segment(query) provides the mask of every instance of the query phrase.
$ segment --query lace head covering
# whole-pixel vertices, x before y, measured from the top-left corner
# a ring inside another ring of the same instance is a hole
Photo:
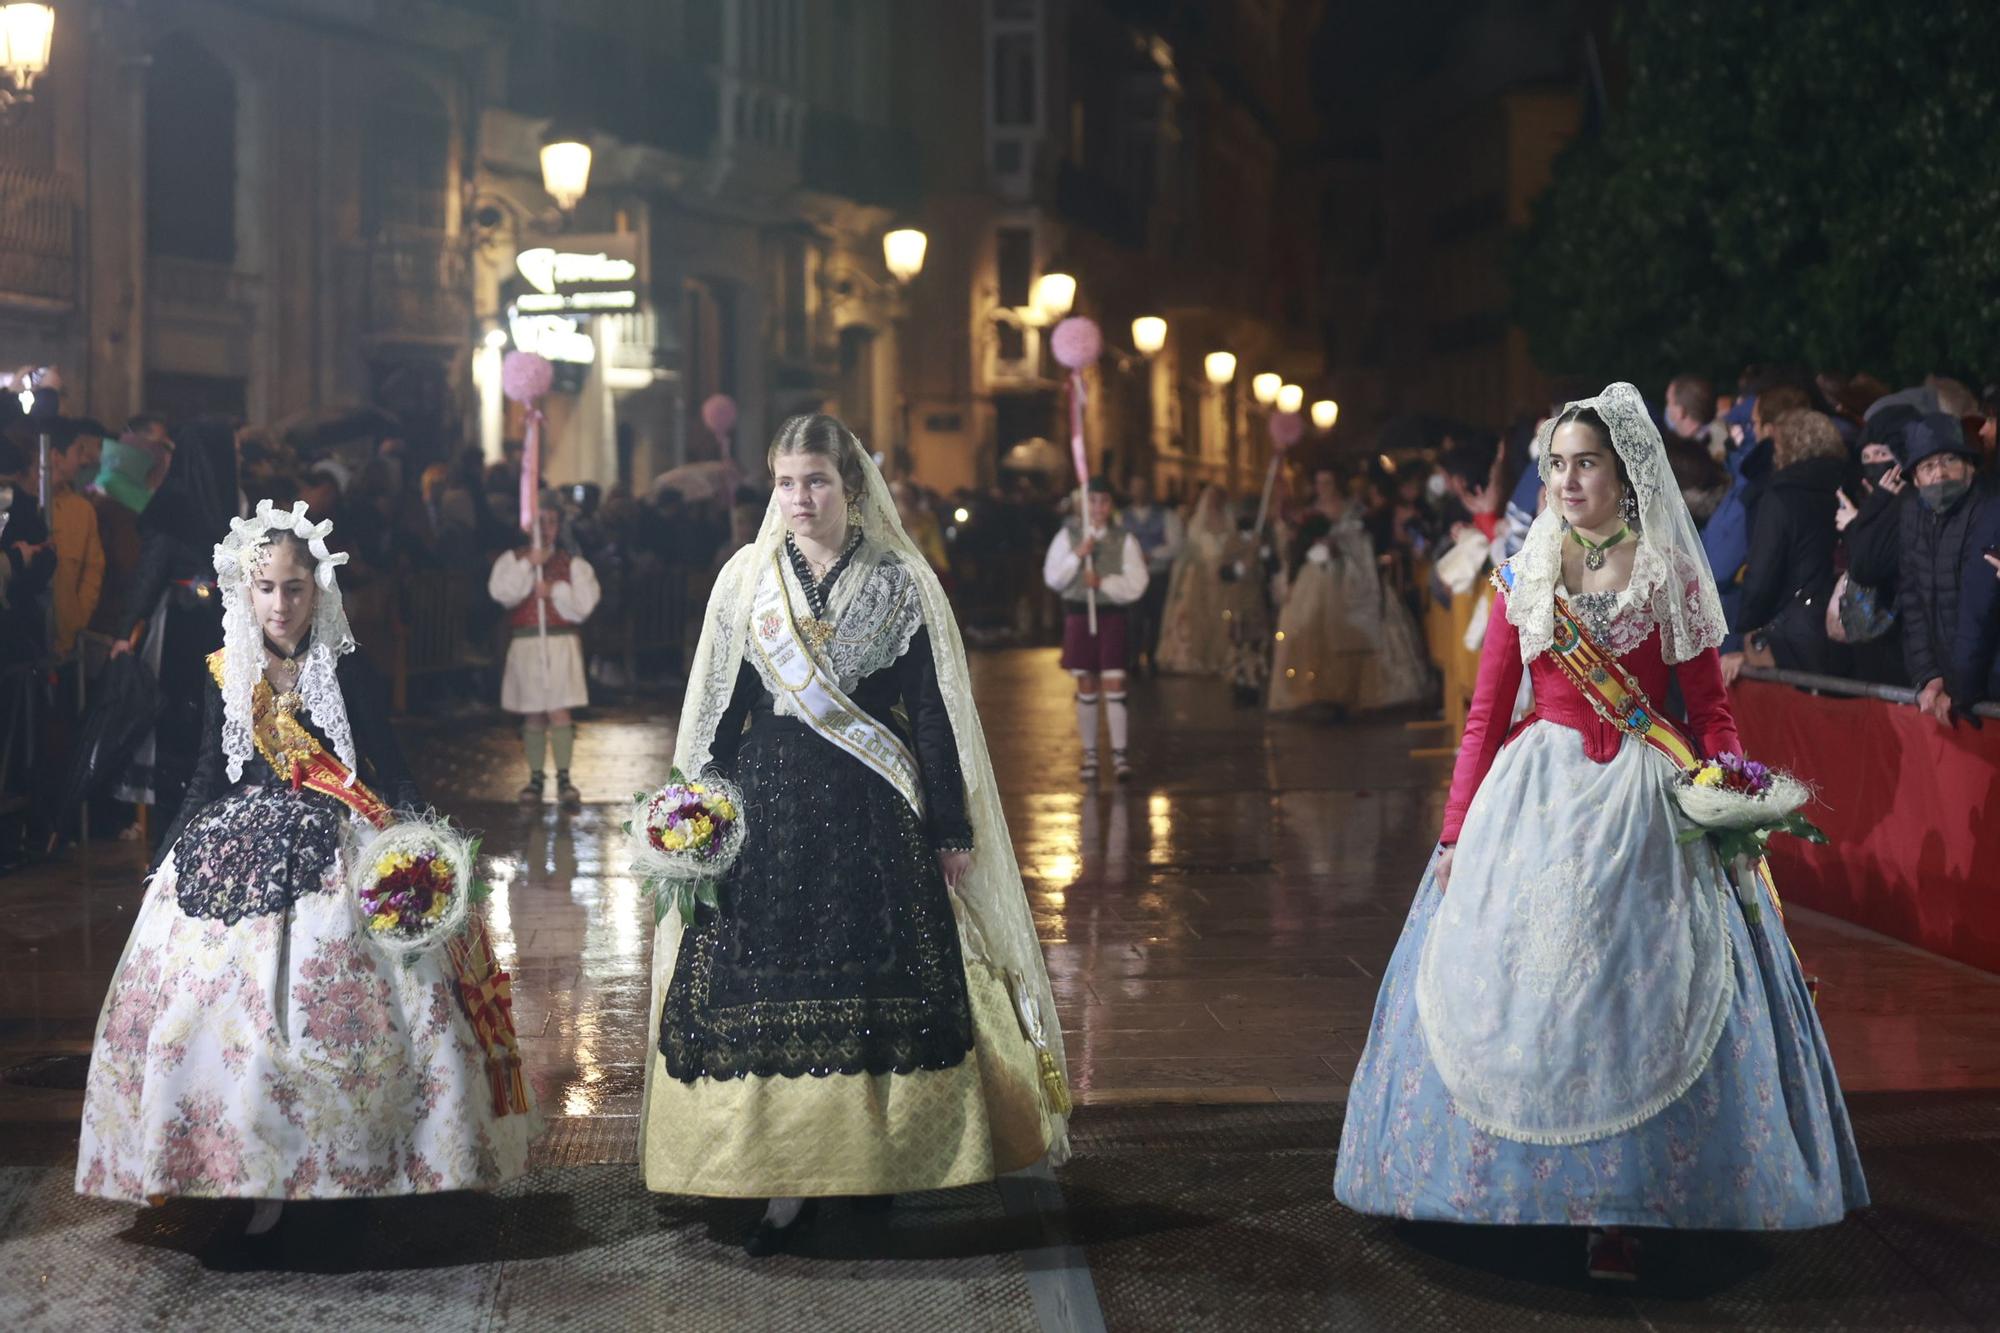
[[[223,744],[230,781],[238,781],[253,750],[252,713],[255,684],[264,671],[264,636],[251,604],[251,583],[272,553],[273,533],[289,533],[305,543],[315,559],[316,596],[310,643],[299,671],[297,688],[312,722],[327,738],[353,778],[357,756],[336,672],[338,658],[356,648],[334,572],[349,559],[346,553],[330,553],[325,543],[333,524],[309,520],[305,502],[299,501],[291,511],[276,510],[269,499],[262,499],[250,518],[231,518],[229,535],[214,546],[214,565],[222,598],[224,631]]]
[[[1592,398],[1572,402],[1542,426],[1536,437],[1536,458],[1546,492],[1552,460],[1552,433],[1586,409],[1594,409],[1609,431],[1612,444],[1637,498],[1638,519],[1631,524],[1637,540],[1630,582],[1624,595],[1630,603],[1644,606],[1660,635],[1663,655],[1669,664],[1684,662],[1723,642],[1728,626],[1696,525],[1670,472],[1661,435],[1635,386],[1619,381]],[[1520,550],[1511,560],[1516,577],[1507,598],[1507,618],[1519,631],[1522,660],[1527,663],[1549,649],[1553,636],[1553,601],[1562,580],[1562,556],[1567,524],[1552,502],[1535,519]]]
[[[899,556],[916,586],[954,736],[975,839],[970,867],[951,897],[966,959],[987,964],[1006,981],[1025,1030],[1065,1069],[1062,1036],[1040,943],[1032,920],[972,690],[966,652],[957,622],[936,574],[903,527],[881,472],[859,440],[843,426],[839,429],[847,454],[839,473],[850,478],[858,464],[862,484],[852,512],[866,542]],[[782,546],[788,528],[774,492],[755,539],[728,560],[714,584],[692,668],[674,758],[680,771],[697,774],[710,763],[717,726],[735,688],[760,577]],[[677,941],[671,937],[655,941],[656,980],[656,992],[663,992]],[[1058,1164],[1068,1156],[1066,1122],[1051,1113],[1056,1128],[1049,1155]],[[679,914],[668,912],[660,929],[679,932]]]

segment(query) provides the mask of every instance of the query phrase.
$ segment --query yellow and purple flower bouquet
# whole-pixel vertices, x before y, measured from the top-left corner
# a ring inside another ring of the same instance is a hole
[[[654,900],[656,925],[670,909],[678,910],[684,924],[691,922],[697,904],[715,905],[717,881],[735,862],[744,841],[743,798],[737,786],[711,773],[690,780],[675,768],[665,785],[653,792],[635,794],[632,816],[624,826],[634,845],[633,870]]]
[[[354,858],[349,887],[364,930],[376,947],[391,956],[408,957],[430,951],[464,928],[472,902],[484,893],[477,877],[478,840],[465,837],[442,818],[410,818],[389,826],[366,843]]]

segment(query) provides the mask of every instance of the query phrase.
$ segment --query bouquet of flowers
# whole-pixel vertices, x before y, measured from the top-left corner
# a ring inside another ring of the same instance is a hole
[[[743,845],[742,793],[732,784],[711,773],[691,780],[675,768],[664,786],[653,792],[636,794],[631,818],[623,825],[635,848],[632,869],[654,901],[656,926],[671,908],[679,911],[683,924],[691,923],[697,904],[716,905],[716,883],[735,861]]]
[[[411,818],[381,831],[353,857],[349,886],[366,934],[377,948],[394,957],[410,958],[436,948],[464,928],[472,902],[484,896],[485,886],[477,879],[478,840],[466,838],[441,817]]]
[[[1764,856],[1771,835],[1784,832],[1818,844],[1827,842],[1827,836],[1802,813],[1812,794],[1801,780],[1734,753],[1721,753],[1678,776],[1672,790],[1678,806],[1692,824],[1678,837],[1683,846],[1705,837],[1714,838],[1717,851],[1725,863],[1753,865]],[[1755,895],[1748,892],[1747,884],[1738,885],[1747,917],[1754,923],[1757,919]]]

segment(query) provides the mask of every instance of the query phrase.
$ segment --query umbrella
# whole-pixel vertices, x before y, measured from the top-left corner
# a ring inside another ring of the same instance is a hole
[[[999,465],[1005,470],[1023,472],[1059,473],[1071,462],[1065,451],[1046,438],[1036,437],[1017,443],[1003,455]]]
[[[381,408],[363,404],[342,404],[307,411],[284,419],[272,426],[272,433],[283,440],[303,459],[309,460],[349,442],[364,440],[371,443],[382,436],[402,434],[403,425],[397,417]]]
[[[727,460],[685,463],[659,475],[652,483],[651,494],[656,497],[664,490],[677,490],[689,501],[727,500],[732,497],[738,480],[737,470],[733,462]]]
[[[72,759],[58,786],[47,796],[47,811],[52,827],[65,829],[86,797],[106,791],[126,771],[139,746],[155,723],[160,703],[157,679],[137,654],[109,659],[96,678],[95,689],[72,751]]]

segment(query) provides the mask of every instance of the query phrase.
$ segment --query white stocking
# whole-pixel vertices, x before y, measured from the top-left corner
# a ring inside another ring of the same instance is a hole
[[[1076,710],[1083,752],[1087,756],[1095,756],[1098,746],[1098,723],[1099,695],[1079,692],[1076,696]]]
[[[1114,753],[1124,753],[1127,748],[1129,725],[1126,694],[1122,691],[1114,693],[1107,691],[1104,696],[1105,711],[1111,746]]]

